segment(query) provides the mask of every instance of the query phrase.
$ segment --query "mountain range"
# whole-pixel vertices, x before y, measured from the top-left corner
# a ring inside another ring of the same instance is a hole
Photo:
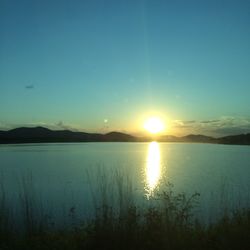
[[[104,134],[96,133],[75,132],[68,130],[51,130],[47,128],[41,127],[21,127],[6,131],[0,131],[0,144],[27,143],[40,143],[63,142],[146,142],[154,140],[161,142],[183,142],[206,143],[226,144],[245,145],[250,145],[250,133],[216,138],[203,135],[197,135],[191,134],[186,136],[180,137],[169,135],[154,137],[150,136],[144,137],[138,137],[134,136],[124,133],[116,132],[112,132]]]

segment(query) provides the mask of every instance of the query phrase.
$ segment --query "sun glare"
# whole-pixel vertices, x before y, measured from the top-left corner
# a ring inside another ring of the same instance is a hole
[[[147,184],[145,188],[147,195],[148,196],[152,195],[154,190],[157,186],[161,175],[161,163],[160,148],[158,143],[156,142],[152,142],[149,144],[148,151],[146,166],[146,180]]]
[[[144,124],[144,128],[149,132],[153,134],[156,134],[164,130],[165,128],[165,126],[162,120],[158,117],[151,117],[147,119]]]

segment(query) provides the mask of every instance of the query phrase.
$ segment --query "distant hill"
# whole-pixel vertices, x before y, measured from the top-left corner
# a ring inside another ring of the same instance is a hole
[[[246,134],[244,134],[229,136],[222,137],[217,139],[218,143],[223,144],[227,144],[244,145],[250,145],[250,133]]]
[[[217,143],[217,142],[215,138],[203,135],[195,135],[191,134],[186,136],[181,137],[171,136],[173,135],[161,136],[159,139],[159,141],[164,142],[189,142],[206,143]]]
[[[180,141],[180,137],[178,137],[170,135],[163,135],[165,136],[161,136],[159,139],[159,141],[164,142],[176,142]]]
[[[112,132],[105,134],[91,133],[79,132],[75,132],[68,130],[58,130],[54,131],[47,128],[41,127],[22,127],[14,129],[7,131],[0,131],[0,144],[27,143],[39,143],[62,142],[143,142],[152,141],[152,137],[136,137],[125,133],[117,132]],[[250,145],[250,134],[244,134],[231,136],[227,136],[219,138],[215,138],[203,135],[190,135],[179,137],[168,135],[157,137],[157,141],[164,142],[183,142],[206,143],[230,144],[243,145]]]
[[[127,142],[131,142],[136,141],[136,137],[123,133],[117,132],[111,132],[109,133],[108,133],[104,135],[103,136],[106,142],[107,141],[114,141]]]
[[[113,132],[106,134],[91,133],[79,132],[75,132],[67,130],[61,130],[55,131],[42,127],[35,127],[31,128],[25,127],[21,127],[7,131],[0,131],[0,143],[31,143],[54,142],[89,142],[126,141],[135,141],[135,137],[123,133]]]
[[[183,137],[181,137],[183,141],[188,142],[196,142],[211,143],[215,143],[217,142],[215,138],[203,135],[195,135],[191,134]]]

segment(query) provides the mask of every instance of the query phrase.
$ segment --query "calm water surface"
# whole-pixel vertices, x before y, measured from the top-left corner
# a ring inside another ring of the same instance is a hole
[[[201,195],[200,202],[203,210],[213,214],[224,202],[228,206],[244,206],[249,205],[250,197],[250,146],[237,146],[205,144],[171,143],[162,143],[153,142],[149,143],[87,143],[8,145],[0,145],[0,164],[1,182],[4,187],[4,192],[8,194],[8,201],[12,204],[18,203],[18,198],[23,189],[29,190],[45,208],[57,214],[59,209],[63,213],[73,206],[86,213],[93,202],[93,197],[99,191],[103,192],[102,179],[103,175],[110,185],[115,185],[114,173],[119,173],[131,182],[133,191],[139,196],[145,196],[147,201],[153,198],[156,191],[162,188],[167,180],[173,183],[176,192],[192,193],[198,191]]]

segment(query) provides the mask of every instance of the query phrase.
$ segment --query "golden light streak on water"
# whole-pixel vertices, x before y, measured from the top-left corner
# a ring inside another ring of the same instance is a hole
[[[146,184],[145,189],[147,197],[152,196],[154,191],[158,184],[161,176],[161,161],[160,163],[161,158],[159,144],[156,142],[152,142],[149,144],[148,151],[146,165]]]

